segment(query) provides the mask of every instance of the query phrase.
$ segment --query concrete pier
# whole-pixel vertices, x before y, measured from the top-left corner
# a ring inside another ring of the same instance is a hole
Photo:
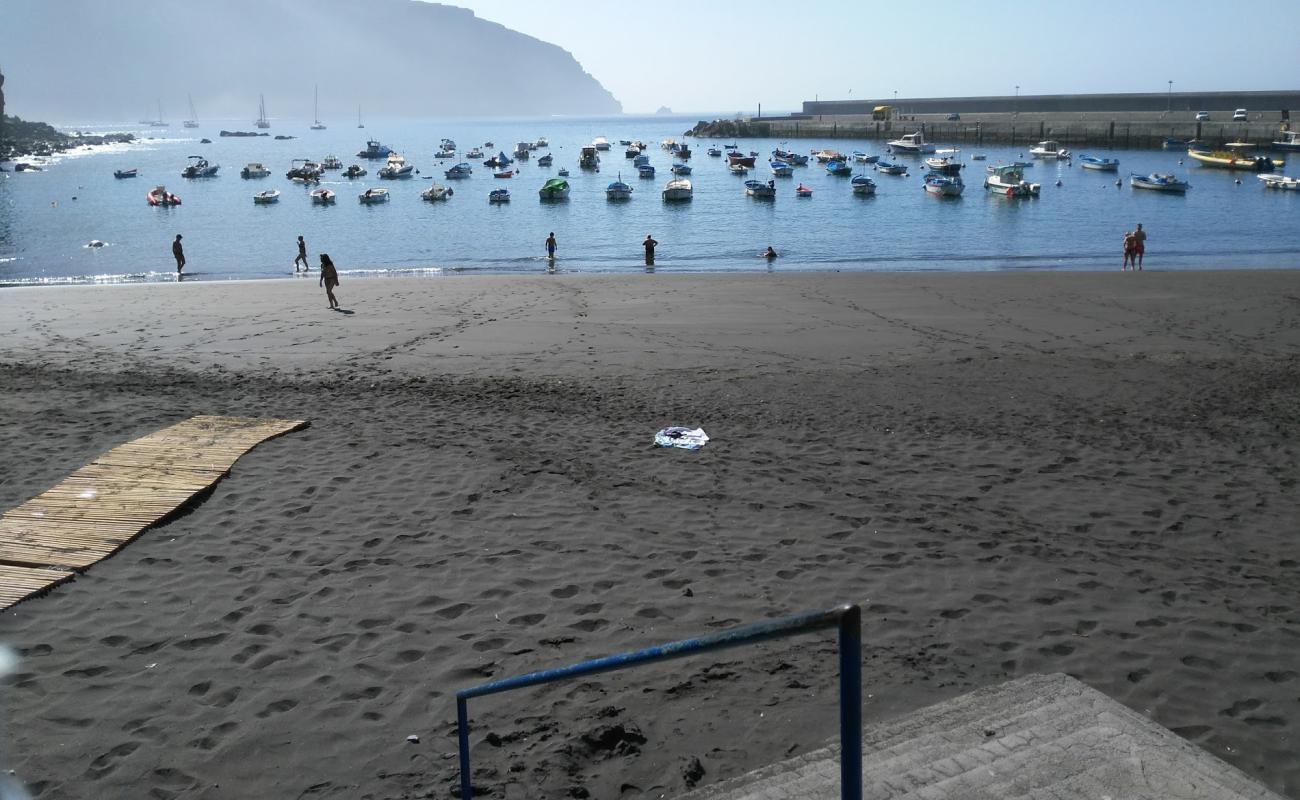
[[[1243,773],[1150,720],[1064,674],[1030,676],[968,694],[909,715],[863,728],[863,797],[873,800],[1205,800],[1284,800]],[[678,800],[835,800],[840,797],[839,745],[833,745],[682,796]]]

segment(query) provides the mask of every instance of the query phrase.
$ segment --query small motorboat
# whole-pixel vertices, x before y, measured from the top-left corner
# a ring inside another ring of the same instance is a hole
[[[772,173],[777,177],[791,177],[793,174],[793,167],[789,164],[785,162],[777,160],[769,162]]]
[[[655,166],[648,164],[643,164],[637,166],[639,177],[649,179],[655,178]]]
[[[493,173],[493,178],[505,179],[509,179],[514,177],[515,173],[513,170],[507,170],[498,171]]]
[[[190,179],[215,177],[219,169],[219,165],[209,163],[206,159],[201,156],[194,155],[189,157],[189,163],[182,171],[181,176]]]
[[[597,149],[594,145],[590,146],[585,146],[580,149],[579,164],[580,168],[587,169],[599,169],[600,160]]]
[[[270,175],[271,171],[262,164],[258,162],[249,162],[240,172],[240,177],[244,179],[250,179],[263,178]]]
[[[600,151],[607,151],[611,149],[611,145],[605,137],[601,136],[598,136],[593,139],[591,146]]]
[[[865,175],[857,175],[852,178],[851,183],[852,189],[855,194],[864,195],[873,195],[876,189],[876,185],[872,179]]]
[[[508,190],[504,189],[494,189],[489,194],[489,203],[504,203],[510,201],[510,194]]]
[[[445,171],[444,175],[448,179],[462,179],[469,178],[472,173],[472,168],[468,163],[462,162]]]
[[[824,164],[837,161],[843,161],[847,160],[845,156],[834,150],[826,148],[814,153],[813,157],[816,162]]]
[[[427,201],[445,201],[454,194],[454,189],[435,182],[427,189],[421,192],[421,198]]]
[[[712,157],[720,157],[723,151],[716,147],[709,147],[707,150],[707,154]]]
[[[631,146],[632,142],[631,140],[619,140],[619,145],[627,147],[627,146]]]
[[[950,156],[937,156],[924,159],[926,166],[931,172],[943,175],[957,175],[963,167],[958,157]]]
[[[295,159],[291,161],[291,168],[286,173],[286,178],[293,180],[318,180],[322,173],[320,165],[307,159]]]
[[[537,159],[538,166],[543,167],[548,167],[552,166],[553,162],[553,156],[549,153]]]
[[[634,158],[642,152],[639,148],[632,147],[628,147],[625,151],[625,158],[630,159]]]
[[[877,171],[892,175],[905,175],[908,169],[906,165],[899,163],[895,163],[884,161],[878,161],[874,167]]]
[[[1118,159],[1110,158],[1102,158],[1081,154],[1078,158],[1081,167],[1092,170],[1101,171],[1117,171],[1120,163]]]
[[[621,181],[621,173],[619,178],[608,185],[605,191],[608,200],[625,200],[630,199],[633,189],[631,186]]]
[[[676,163],[671,166],[670,171],[675,175],[689,175],[692,173],[692,169],[689,165],[682,163]]]
[[[833,160],[826,163],[826,169],[829,174],[836,176],[847,176],[852,174],[852,167],[845,161]]]
[[[964,184],[959,175],[947,175],[935,173],[931,173],[924,178],[924,189],[929,194],[944,197],[957,197],[961,195],[964,189]]]
[[[636,167],[649,164],[650,160],[650,156],[643,154],[639,154],[633,158],[633,165]]]
[[[465,157],[468,159],[477,160],[483,159],[484,157],[483,151],[479,147],[475,147],[466,153]]]
[[[1175,138],[1165,138],[1162,143],[1163,150],[1179,151],[1187,149],[1188,141]]]
[[[323,187],[315,189],[310,193],[311,199],[313,204],[323,205],[335,203],[336,195],[334,191],[328,188]]]
[[[747,180],[745,183],[745,195],[760,199],[774,199],[776,195],[775,184],[774,180],[766,182],[755,180]]]
[[[414,168],[412,164],[407,163],[404,157],[396,153],[391,153],[387,159],[386,166],[378,172],[378,176],[382,179],[407,179],[412,177],[414,173]]]
[[[148,192],[146,197],[147,201],[150,206],[176,206],[181,204],[181,198],[178,196],[167,191],[164,186],[159,185],[155,187]]]
[[[449,160],[456,157],[456,150],[449,150],[443,149],[437,151],[435,154],[435,159],[442,160]]]
[[[1146,175],[1131,173],[1130,178],[1130,184],[1133,188],[1176,193],[1185,193],[1190,187],[1188,183],[1171,174],[1154,173]]]
[[[375,140],[368,140],[366,148],[358,152],[356,157],[367,159],[383,159],[388,157],[393,151],[388,147]]]
[[[341,170],[343,167],[342,161],[332,154],[326,157],[320,164],[322,170]]]
[[[353,179],[367,175],[367,170],[355,164],[350,166],[344,171],[343,176],[349,179]]]
[[[778,148],[773,151],[773,156],[776,160],[796,166],[802,166],[807,164],[809,160],[808,156]]]
[[[570,190],[569,184],[566,180],[559,178],[553,178],[547,180],[539,191],[539,198],[545,201],[564,200],[568,198]]]
[[[515,158],[522,161],[528,160],[533,146],[531,142],[518,142],[514,151]]]
[[[535,148],[539,149],[544,148],[549,146],[549,140],[545,137],[539,137],[535,143]]]
[[[319,185],[320,181],[319,176],[296,176],[290,179],[292,183],[299,185]]]
[[[813,191],[811,188],[807,187],[801,183],[796,186],[795,192],[798,197],[812,197]]]
[[[367,189],[359,195],[359,202],[366,205],[383,203],[389,201],[389,191],[385,188],[376,187]]]
[[[253,203],[259,205],[270,204],[278,202],[281,192],[277,189],[267,189],[258,192],[253,195]]]
[[[1300,178],[1273,174],[1261,174],[1256,176],[1263,184],[1265,188],[1287,191],[1300,191]]]
[[[1063,160],[1071,158],[1071,153],[1066,149],[1061,147],[1058,142],[1051,140],[1046,140],[1038,143],[1029,149],[1032,157],[1042,159],[1052,159]]]
[[[138,171],[135,167],[131,169],[123,170],[116,170],[114,173],[114,177],[118,179],[134,178],[138,176]]]
[[[911,134],[907,134],[896,140],[886,142],[894,153],[920,154],[932,153],[936,150],[933,144],[925,142],[923,133],[918,131]]]
[[[749,169],[746,165],[739,163],[730,163],[728,168],[732,175],[743,175],[747,174]]]
[[[561,167],[558,172],[558,176],[563,177],[568,177],[570,174],[567,168]]]
[[[990,168],[989,174],[984,181],[984,187],[992,194],[1013,198],[1022,197],[1038,197],[1042,185],[1035,183],[1030,183],[1024,180],[1022,167],[1016,164],[1010,164]]]
[[[662,197],[664,201],[684,201],[691,200],[693,195],[693,187],[690,179],[679,177],[670,180],[666,183],[662,193]]]
[[[1231,142],[1224,145],[1225,150],[1209,151],[1189,148],[1187,156],[1206,166],[1235,170],[1262,172],[1270,172],[1285,166],[1284,160],[1271,158],[1267,156],[1250,154],[1243,151],[1253,146],[1243,142]]]
[[[976,161],[982,161],[986,160],[987,154],[977,153],[970,156],[971,160]]]
[[[733,166],[738,165],[748,168],[754,168],[756,161],[756,157],[744,155],[738,152],[730,152],[727,156],[729,164]]]

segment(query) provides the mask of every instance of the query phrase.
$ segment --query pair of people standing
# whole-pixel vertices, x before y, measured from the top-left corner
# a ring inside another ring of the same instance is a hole
[[[1147,235],[1141,223],[1137,223],[1136,230],[1125,232],[1123,242],[1123,262],[1122,271],[1126,271],[1131,268],[1135,271],[1141,271]]]
[[[654,250],[658,243],[651,235],[647,234],[643,246],[645,253],[645,262],[647,266],[654,265]],[[547,253],[548,259],[553,262],[556,257],[556,251],[558,246],[554,232],[550,232],[544,244]]]

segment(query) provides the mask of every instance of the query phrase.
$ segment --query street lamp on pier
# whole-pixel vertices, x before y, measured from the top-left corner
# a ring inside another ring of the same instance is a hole
[[[1019,85],[1015,85],[1015,98],[1013,102],[1013,115],[1018,115],[1018,95],[1020,87]]]
[[[1172,106],[1172,85],[1173,81],[1169,79],[1168,84],[1167,107],[1167,113],[1171,112]]]

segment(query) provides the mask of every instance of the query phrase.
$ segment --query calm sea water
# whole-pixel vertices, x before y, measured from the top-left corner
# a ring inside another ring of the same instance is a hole
[[[959,199],[938,199],[922,191],[920,160],[907,178],[869,172],[879,185],[875,197],[855,197],[846,178],[829,176],[819,164],[797,169],[794,179],[779,179],[775,201],[749,199],[722,159],[706,156],[709,140],[692,140],[694,201],[671,204],[660,200],[672,160],[659,141],[681,135],[694,121],[675,117],[459,121],[368,120],[364,131],[345,120],[328,121],[328,131],[310,131],[306,120],[275,120],[270,133],[297,136],[292,140],[217,137],[218,129],[252,129],[249,120],[205,122],[200,129],[138,130],[159,139],[59,157],[41,173],[0,173],[0,284],[175,280],[170,241],[183,233],[190,278],[204,280],[282,277],[291,274],[297,234],[305,235],[315,268],[317,252],[329,252],[343,274],[384,276],[545,271],[543,241],[552,230],[559,241],[559,272],[617,272],[643,269],[640,242],[649,233],[660,242],[656,266],[659,271],[941,270],[950,271],[1119,268],[1121,235],[1139,221],[1148,232],[1148,269],[1261,267],[1300,268],[1300,193],[1266,191],[1253,176],[1180,163],[1177,151],[1105,151],[1121,161],[1119,177],[1060,162],[1038,162],[1026,175],[1044,187],[1037,200],[1011,200],[986,194],[981,187],[985,165],[1029,156],[1025,147],[965,148],[967,193]],[[442,137],[455,139],[462,152],[491,140],[496,151],[544,136],[551,142],[511,180],[496,179],[477,161],[470,180],[447,182],[433,156]],[[307,190],[283,177],[293,159],[330,155],[368,168],[367,177],[349,182],[333,171],[323,183],[339,193],[336,206],[312,206]],[[378,163],[355,157],[371,137],[399,150],[422,174],[404,182],[377,179]],[[1189,177],[1193,187],[1184,197],[1130,189],[1128,172],[1171,172]],[[787,149],[883,152],[883,142],[802,139],[785,142]],[[577,169],[578,148],[600,135],[613,142],[598,174]],[[570,169],[571,197],[567,202],[540,203],[536,191],[563,166]],[[657,177],[640,179],[618,140],[645,140]],[[178,175],[192,153],[222,165],[219,178],[187,181]],[[159,183],[183,198],[180,208],[149,208],[143,196]],[[740,149],[761,153],[754,178],[771,178],[765,161],[777,140],[739,140]],[[451,201],[431,204],[418,197],[432,176],[456,189]],[[603,189],[619,175],[636,190],[629,202],[607,203]],[[365,188],[382,185],[392,192],[390,203],[363,207],[356,198]],[[268,179],[242,180],[238,170],[256,160],[274,171]],[[279,188],[283,195],[275,205],[254,206],[251,195],[263,188]],[[510,204],[488,205],[488,191],[505,187],[513,193]],[[770,244],[782,254],[771,267],[756,254]],[[140,178],[117,181],[113,171],[138,167]],[[798,181],[814,188],[813,198],[795,198]],[[534,160],[549,150],[556,165],[541,169]],[[81,130],[106,131],[122,127],[85,125]],[[988,155],[984,163],[968,160],[976,152]]]

